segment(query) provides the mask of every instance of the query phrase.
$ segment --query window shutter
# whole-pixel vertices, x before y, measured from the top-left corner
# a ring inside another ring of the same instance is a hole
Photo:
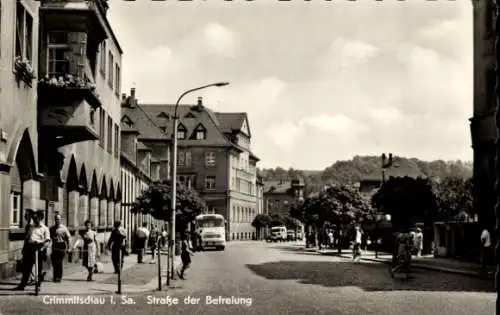
[[[11,181],[11,191],[13,191],[21,193],[22,191],[22,182],[20,176],[19,171],[16,164],[14,164],[11,169],[10,171]]]

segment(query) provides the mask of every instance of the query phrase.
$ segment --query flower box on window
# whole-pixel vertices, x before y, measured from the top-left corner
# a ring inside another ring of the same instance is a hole
[[[68,93],[78,94],[82,94],[92,107],[99,107],[101,103],[98,95],[96,91],[96,85],[87,78],[86,77],[82,78],[78,76],[69,74],[65,74],[58,77],[54,76],[46,76],[39,80],[38,84],[39,88],[47,91],[51,93],[59,91],[64,91]]]
[[[30,86],[31,86],[32,82],[36,77],[35,76],[35,72],[32,66],[30,61],[19,56],[15,59],[14,67],[16,75],[18,80],[21,80]]]

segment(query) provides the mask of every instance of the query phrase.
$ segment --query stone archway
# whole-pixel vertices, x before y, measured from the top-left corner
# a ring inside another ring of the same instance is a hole
[[[12,146],[8,156],[8,162],[12,163],[9,173],[11,183],[9,193],[8,214],[10,227],[19,228],[25,224],[24,219],[25,209],[32,209],[36,210],[37,201],[39,197],[39,187],[35,181],[37,173],[36,166],[36,162],[30,135],[27,128],[21,135],[17,146]]]
[[[70,159],[64,190],[63,205],[63,217],[69,227],[75,227],[76,223],[76,215],[78,210],[79,202],[79,179],[76,161],[73,154]]]

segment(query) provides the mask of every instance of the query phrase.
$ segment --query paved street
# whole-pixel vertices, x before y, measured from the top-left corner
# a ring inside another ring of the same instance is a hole
[[[105,305],[55,305],[43,304],[44,296],[0,296],[0,313],[5,314],[162,314],[166,312],[173,314],[319,314],[382,314],[393,315],[408,314],[473,315],[492,314],[494,304],[493,283],[483,280],[465,276],[431,271],[416,270],[413,278],[407,282],[402,279],[390,279],[386,265],[373,262],[353,263],[347,259],[298,250],[299,246],[290,243],[272,244],[257,242],[232,242],[224,252],[206,252],[196,254],[193,258],[194,266],[187,275],[187,281],[175,281],[174,287],[159,293],[129,294],[135,304],[129,305],[120,305],[119,297],[115,296],[115,305],[111,304],[110,296],[106,296]],[[251,305],[206,305],[206,296],[219,296],[251,299]],[[168,296],[179,299],[177,305],[147,304],[153,297],[164,298],[157,303],[167,303]],[[187,296],[201,298],[198,304],[183,304]]]

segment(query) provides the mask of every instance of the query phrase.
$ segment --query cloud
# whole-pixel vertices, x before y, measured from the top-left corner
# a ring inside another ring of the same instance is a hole
[[[347,6],[344,10],[329,13],[322,7],[308,6],[308,13],[316,23],[298,24],[296,17],[304,13],[303,6],[291,7],[278,15],[268,8],[250,12],[246,9],[225,11],[214,4],[201,7],[166,5],[155,7],[154,14],[167,17],[168,23],[147,15],[151,9],[142,9],[143,17],[139,18],[134,10],[126,10],[130,16],[122,15],[118,33],[124,49],[123,82],[125,87],[136,81],[138,98],[150,102],[172,102],[186,89],[217,81],[230,81],[230,86],[204,90],[186,97],[185,102],[195,102],[197,96],[203,96],[206,105],[218,111],[248,112],[252,138],[252,149],[262,160],[259,165],[320,169],[339,159],[349,158],[356,154],[378,154],[385,151],[427,159],[442,158],[471,158],[468,119],[472,114],[472,45],[470,4],[463,11],[453,10],[453,4],[427,6],[414,3],[408,12],[408,4],[390,6],[379,12],[370,8]],[[364,20],[363,28],[354,22]],[[147,36],[156,32],[162,36]]]
[[[204,30],[205,41],[207,46],[211,48],[212,52],[225,57],[234,57],[239,45],[239,40],[238,36],[227,28],[217,23],[213,23],[206,26]]]
[[[343,38],[338,38],[330,45],[330,50],[332,61],[339,63],[342,67],[352,66],[358,64],[367,60],[375,56],[379,49],[374,46],[364,42],[356,40],[347,40]]]

